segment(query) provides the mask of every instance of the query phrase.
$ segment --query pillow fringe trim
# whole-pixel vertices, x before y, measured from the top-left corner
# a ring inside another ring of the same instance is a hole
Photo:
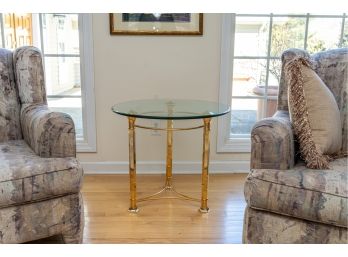
[[[308,111],[305,96],[303,76],[301,67],[304,66],[312,69],[312,64],[308,58],[301,57],[297,57],[292,60],[286,64],[285,69],[289,77],[289,102],[292,107],[292,115],[294,131],[299,141],[301,157],[303,158],[306,163],[306,167],[313,169],[329,169],[329,161],[333,159],[326,155],[325,155],[318,149],[313,140],[309,119]]]

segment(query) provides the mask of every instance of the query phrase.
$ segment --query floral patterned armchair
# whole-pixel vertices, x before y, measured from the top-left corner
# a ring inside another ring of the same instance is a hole
[[[282,71],[278,102],[278,110],[273,117],[261,120],[254,125],[251,136],[252,143],[251,158],[251,171],[248,176],[245,185],[245,196],[247,203],[244,221],[243,243],[347,243],[347,229],[348,213],[347,208],[348,198],[347,161],[346,157],[339,158],[330,163],[331,168],[327,170],[316,170],[308,169],[300,159],[288,112],[287,82]],[[298,56],[311,58],[314,64],[315,71],[332,92],[335,97],[341,114],[342,128],[342,145],[341,152],[347,152],[347,105],[348,83],[348,48],[341,48],[317,53],[311,56],[305,51],[297,49],[289,49],[282,54],[282,70],[287,62]]]
[[[76,153],[75,129],[71,117],[63,113],[51,112],[47,106],[42,58],[40,51],[33,47],[21,47],[12,52],[5,49],[0,49],[0,243],[18,243],[30,241],[61,234],[66,243],[78,243],[82,242],[83,222],[83,206],[80,191],[83,174],[83,170],[75,157]]]

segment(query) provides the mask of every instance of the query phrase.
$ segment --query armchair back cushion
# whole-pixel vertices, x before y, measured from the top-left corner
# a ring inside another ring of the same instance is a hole
[[[16,83],[18,87],[21,104],[47,104],[44,75],[41,53],[40,50],[34,47],[20,47],[13,53],[15,76],[16,74]]]
[[[328,87],[333,94],[336,100],[340,112],[342,128],[342,146],[341,151],[346,154],[347,150],[347,145],[348,143],[347,138],[348,130],[347,125],[348,121],[347,117],[348,85],[348,48],[342,48],[329,51],[320,52],[312,56],[315,66],[315,70],[318,75]]]
[[[11,140],[15,140],[22,139],[21,129],[20,124],[20,106],[18,96],[17,88],[14,77],[13,72],[13,67],[12,52],[8,50],[4,49],[0,49],[0,142],[5,142]]]

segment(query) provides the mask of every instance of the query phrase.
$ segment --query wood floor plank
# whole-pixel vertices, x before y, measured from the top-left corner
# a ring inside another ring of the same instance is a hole
[[[129,184],[127,175],[85,175],[84,185],[82,190],[85,208],[85,220],[84,243],[241,243],[242,235],[243,218],[245,205],[243,193],[243,188],[246,174],[215,174],[210,176],[209,193],[209,202],[210,212],[206,214],[198,213],[199,203],[179,200],[167,199],[138,203],[140,211],[136,214],[132,214],[127,211],[129,202]],[[176,175],[174,181],[176,189],[181,192],[200,198],[200,175]],[[137,179],[138,187],[138,196],[144,196],[155,192],[163,186],[164,175],[138,175]]]

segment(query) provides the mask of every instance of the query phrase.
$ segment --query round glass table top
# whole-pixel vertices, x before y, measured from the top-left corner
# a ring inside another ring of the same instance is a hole
[[[230,107],[226,105],[214,102],[207,101],[201,100],[186,100],[164,99],[149,99],[145,100],[136,100],[124,102],[116,104],[112,107],[112,111],[118,114],[131,117],[150,119],[165,119],[169,120],[192,119],[208,118],[220,116],[226,114],[230,111]]]

